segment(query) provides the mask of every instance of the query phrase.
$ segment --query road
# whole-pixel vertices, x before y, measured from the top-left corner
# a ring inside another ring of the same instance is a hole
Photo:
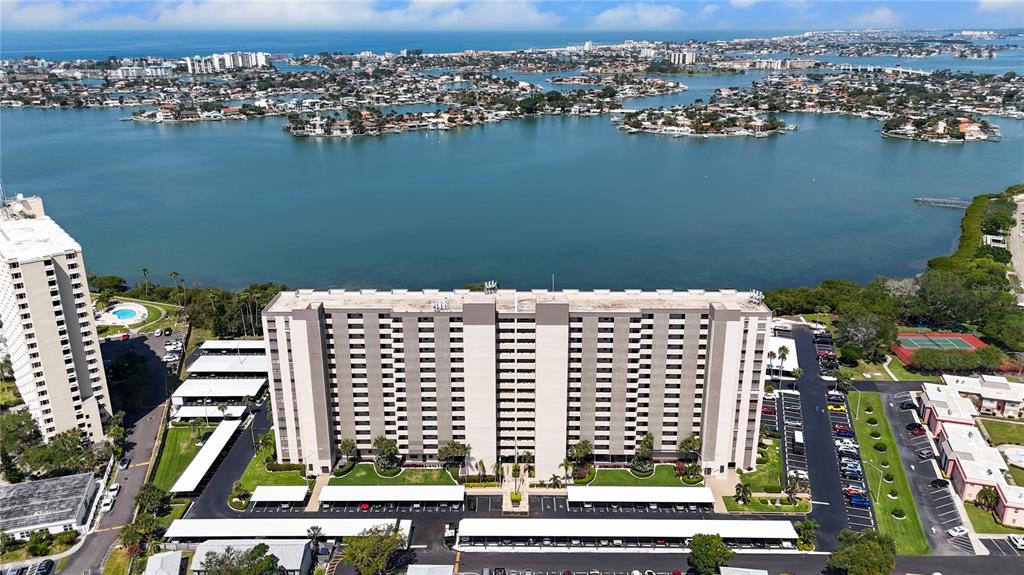
[[[1011,253],[1013,268],[1017,276],[1019,286],[1024,290],[1024,237],[1021,235],[1024,230],[1024,203],[1017,201],[1016,206],[1016,212],[1014,220],[1014,224],[1011,228],[1008,238],[1008,247]]]
[[[162,414],[162,403],[166,398],[166,368],[162,362],[164,338],[152,338],[148,336],[140,336],[126,341],[108,342],[101,344],[101,353],[105,359],[113,359],[128,350],[145,355],[149,360],[152,382],[150,391],[141,408],[128,410],[125,419],[127,431],[127,455],[132,461],[127,470],[118,470],[114,480],[122,485],[122,490],[112,510],[101,517],[94,532],[87,536],[83,545],[69,560],[61,573],[69,575],[99,572],[99,568],[109,548],[117,541],[120,527],[132,520],[134,508],[134,500],[146,477]],[[110,388],[111,395],[118,393],[116,388]]]

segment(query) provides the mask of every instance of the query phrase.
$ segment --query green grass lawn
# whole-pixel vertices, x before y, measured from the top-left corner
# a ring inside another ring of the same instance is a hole
[[[254,456],[245,469],[240,479],[244,488],[251,492],[258,486],[263,485],[290,486],[307,485],[311,483],[298,471],[271,471],[267,470],[264,460],[271,452],[267,450],[260,450]]]
[[[859,361],[857,366],[853,367],[843,366],[839,366],[840,372],[855,380],[865,380],[865,373],[870,374],[870,380],[879,381],[892,381],[892,379],[879,363],[874,363],[863,361]]]
[[[863,462],[864,473],[867,479],[879,530],[892,536],[896,540],[899,555],[925,555],[931,551],[919,519],[911,491],[879,394],[875,392],[850,392],[849,397],[850,409],[860,409],[860,417],[855,413],[851,413]],[[880,453],[874,450],[873,445],[879,440],[889,446],[886,452]],[[906,515],[901,521],[891,516],[891,512],[897,508],[902,509]],[[877,426],[869,426],[865,420],[872,416],[879,420]],[[891,473],[894,479],[893,483],[884,482],[882,478],[885,473]],[[873,429],[881,434],[880,440],[872,439],[869,434]],[[896,489],[897,500],[890,499],[887,495],[890,489]],[[870,406],[874,412],[869,415],[864,412]],[[886,460],[891,465],[886,469],[881,464]],[[876,498],[880,488],[881,496]]]
[[[127,575],[131,559],[122,549],[115,549],[110,555],[108,560],[103,570],[103,575]]]
[[[922,381],[935,383],[940,381],[940,377],[936,375],[931,375],[913,372],[897,357],[893,356],[888,367],[900,381]]]
[[[1017,423],[989,418],[983,417],[980,420],[988,433],[991,445],[1013,444],[1024,445],[1024,423]]]
[[[791,513],[806,513],[810,511],[811,505],[809,501],[804,499],[798,499],[796,505],[790,505],[786,504],[786,495],[781,495],[777,498],[753,498],[748,502],[743,504],[737,503],[734,497],[724,497],[723,500],[728,511],[733,512],[768,512]],[[783,504],[777,507],[773,503],[778,498]]]
[[[187,505],[181,504],[176,505],[170,505],[166,514],[158,516],[157,518],[161,528],[166,530],[173,521],[181,518],[187,509]]]
[[[165,489],[169,490],[201,448],[195,444],[191,429],[187,427],[177,427],[169,426],[160,453],[156,471],[153,476],[152,482]],[[215,429],[211,426],[203,428],[203,436],[207,436]]]
[[[1009,466],[1009,473],[1013,479],[1015,484],[1019,486],[1024,486],[1024,469],[1010,465]]]
[[[647,478],[640,478],[635,476],[627,469],[609,469],[599,468],[595,478],[589,485],[596,486],[683,486],[682,481],[675,475],[675,466],[668,464],[655,465],[655,470],[652,476]]]
[[[14,380],[0,380],[0,406],[5,407],[11,407],[23,403]]]
[[[756,493],[765,492],[770,488],[781,490],[783,486],[782,481],[782,468],[779,439],[765,439],[765,443],[769,443],[763,451],[768,457],[768,463],[757,465],[757,470],[740,475],[741,482],[750,487],[751,491]]]
[[[188,343],[185,355],[186,358],[190,354],[200,345],[205,341],[211,339],[215,339],[215,336],[213,332],[209,330],[197,328],[193,328]]]
[[[1024,534],[1024,529],[1020,529],[1004,526],[996,522],[995,517],[989,512],[969,502],[965,502],[965,506],[968,516],[975,531],[979,533],[1000,534]]]
[[[394,477],[383,477],[377,474],[372,463],[359,463],[349,473],[342,477],[332,477],[329,481],[329,485],[348,485],[353,486],[376,485],[455,485],[455,481],[447,471],[442,468],[406,468],[398,475]]]

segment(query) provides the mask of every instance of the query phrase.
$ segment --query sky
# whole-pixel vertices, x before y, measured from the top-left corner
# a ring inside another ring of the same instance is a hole
[[[495,30],[759,30],[891,29],[900,28],[981,29],[1024,27],[1024,0],[541,0],[69,0],[0,0],[0,30],[69,30],[78,29],[121,30],[155,29],[162,30],[433,30],[470,31]]]

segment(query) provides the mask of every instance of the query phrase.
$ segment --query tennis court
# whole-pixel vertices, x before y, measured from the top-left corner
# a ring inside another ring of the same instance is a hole
[[[911,350],[928,348],[929,349],[952,350],[956,349],[969,350],[975,349],[975,346],[956,335],[952,336],[943,336],[915,335],[913,336],[902,336],[898,338],[900,346]]]

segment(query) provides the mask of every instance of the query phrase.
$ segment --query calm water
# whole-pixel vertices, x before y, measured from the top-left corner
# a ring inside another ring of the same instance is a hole
[[[1002,121],[1003,143],[944,146],[880,139],[875,122],[831,116],[795,115],[801,131],[770,139],[680,139],[618,133],[605,118],[542,118],[435,133],[412,133],[373,139],[339,140],[292,139],[280,131],[281,119],[171,126],[117,122],[126,110],[0,110],[3,179],[7,193],[41,194],[49,211],[83,244],[90,271],[134,276],[145,265],[157,279],[175,270],[191,281],[231,288],[266,279],[311,287],[449,287],[493,277],[509,287],[546,287],[553,272],[560,288],[768,287],[807,284],[830,276],[866,280],[877,274],[911,274],[923,269],[926,259],[953,249],[961,211],[914,207],[914,195],[967,196],[1001,189],[1024,178],[1024,122]]]

